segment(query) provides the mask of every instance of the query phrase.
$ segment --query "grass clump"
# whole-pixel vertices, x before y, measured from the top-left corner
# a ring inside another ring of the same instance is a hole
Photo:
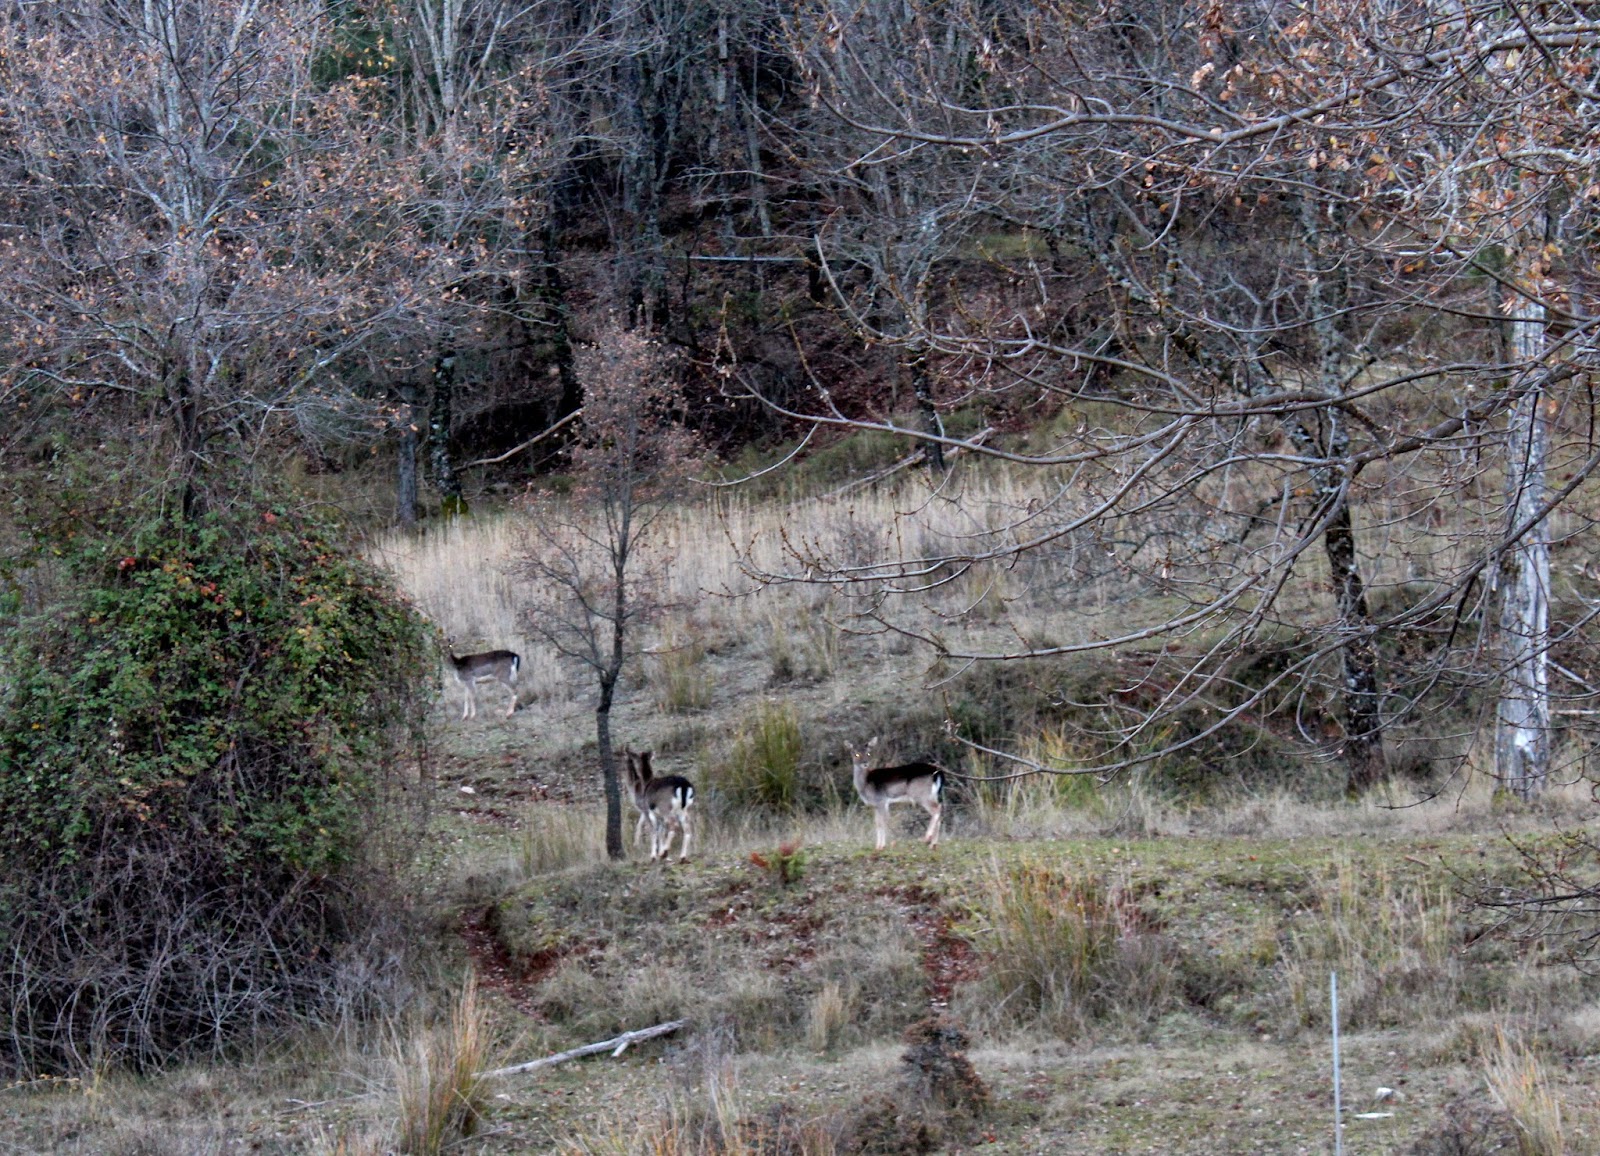
[[[834,675],[839,659],[839,637],[837,629],[826,621],[813,616],[802,616],[799,622],[791,625],[792,619],[775,615],[770,619],[769,648],[770,668],[769,684],[774,686],[796,682],[823,682]]]
[[[574,866],[602,862],[605,858],[604,814],[584,808],[542,804],[526,810],[516,846],[516,865],[523,880]]]
[[[651,660],[651,679],[657,705],[666,714],[686,714],[705,709],[711,703],[712,679],[705,667],[706,649],[693,635],[675,626],[668,626],[663,632],[662,640]]]
[[[817,1052],[825,1052],[839,1041],[855,1013],[859,998],[859,988],[854,981],[847,979],[827,979],[812,998],[808,1011],[806,1035],[808,1045]]]
[[[396,1042],[393,1058],[397,1098],[398,1150],[408,1156],[437,1156],[450,1142],[473,1135],[487,1102],[487,1086],[483,1077],[489,1048],[488,1013],[479,1000],[475,978],[469,975],[447,1022],[420,1028],[407,1040]]]
[[[806,785],[802,771],[805,749],[799,720],[792,706],[771,701],[762,703],[748,723],[740,729],[725,760],[711,769],[709,781],[729,804],[739,808],[753,808],[779,814],[792,813],[807,801]]]
[[[1403,882],[1381,861],[1361,870],[1342,857],[1328,870],[1310,879],[1303,912],[1289,929],[1283,952],[1284,992],[1296,1023],[1319,1029],[1327,1025],[1328,1007],[1324,992],[1330,971],[1339,973],[1342,1017],[1353,1028],[1392,1026],[1426,1018],[1430,1010],[1445,1014],[1458,1007],[1464,994],[1464,966],[1456,948],[1460,940],[1454,897],[1445,881]]]
[[[1482,1057],[1484,1073],[1492,1095],[1513,1120],[1519,1156],[1560,1156],[1568,1151],[1560,1104],[1552,1092],[1542,1063],[1536,1054],[1511,1038],[1497,1024],[1493,1043],[1484,1047]]]
[[[1029,859],[1010,867],[993,866],[988,877],[984,913],[989,934],[984,973],[995,999],[993,1014],[1018,1025],[1040,1025],[1067,1038],[1082,1035],[1098,1021],[1113,1019],[1129,1023],[1146,1022],[1170,1005],[1177,991],[1167,948],[1125,892],[1097,873],[1073,874]]]

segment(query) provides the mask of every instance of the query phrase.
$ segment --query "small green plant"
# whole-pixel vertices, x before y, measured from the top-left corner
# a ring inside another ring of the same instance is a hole
[[[774,851],[766,855],[750,853],[750,862],[765,872],[778,886],[786,888],[800,879],[804,873],[805,858],[800,845],[795,842],[784,842]]]
[[[475,977],[469,974],[447,1022],[423,1027],[395,1045],[393,1057],[398,1105],[399,1151],[410,1156],[437,1156],[449,1142],[470,1136],[475,1131],[488,1097],[484,1075],[489,1039],[487,1012],[480,1002]]]

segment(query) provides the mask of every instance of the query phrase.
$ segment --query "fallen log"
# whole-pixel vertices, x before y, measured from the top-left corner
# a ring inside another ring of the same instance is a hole
[[[612,1039],[576,1048],[539,1059],[480,1073],[481,1079],[520,1074],[540,1068],[551,1066],[573,1059],[609,1050],[613,1057],[619,1056],[632,1044],[676,1031],[685,1024],[687,1020],[677,1020],[656,1025],[652,1027],[623,1033]]]

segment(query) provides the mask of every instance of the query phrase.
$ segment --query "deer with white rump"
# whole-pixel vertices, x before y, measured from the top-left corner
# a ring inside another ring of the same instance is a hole
[[[516,710],[518,703],[516,681],[522,662],[521,655],[507,649],[457,657],[453,652],[446,652],[457,679],[465,691],[465,698],[462,719],[467,719],[476,716],[475,688],[478,683],[492,681],[504,685],[511,693],[511,701],[505,717],[510,717]]]
[[[944,781],[943,769],[929,762],[917,762],[890,767],[871,767],[870,762],[878,740],[875,736],[862,748],[851,747],[854,786],[862,801],[875,809],[876,850],[883,850],[889,841],[890,807],[897,802],[910,802],[922,807],[931,817],[923,840],[930,846],[937,846],[942,816],[941,798]]]
[[[650,750],[637,753],[625,749],[632,795],[640,816],[635,833],[636,845],[647,822],[651,831],[651,860],[668,859],[674,835],[681,835],[680,861],[687,859],[691,838],[691,811],[694,801],[694,789],[689,780],[679,775],[670,775],[658,778],[653,775]]]

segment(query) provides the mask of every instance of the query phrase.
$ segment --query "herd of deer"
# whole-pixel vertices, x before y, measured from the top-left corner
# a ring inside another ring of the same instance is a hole
[[[884,850],[889,840],[890,806],[903,801],[919,805],[931,816],[923,841],[930,846],[937,846],[942,818],[943,769],[930,762],[918,762],[886,767],[869,766],[877,741],[876,736],[861,748],[851,747],[854,786],[860,799],[875,810],[876,850]],[[691,835],[691,812],[695,796],[693,784],[681,775],[654,776],[651,753],[626,750],[629,789],[639,815],[634,841],[637,846],[647,826],[651,833],[651,861],[668,859],[672,842],[681,836],[679,861],[688,858]],[[505,649],[458,657],[449,652],[449,660],[465,693],[463,720],[476,716],[475,689],[480,682],[499,682],[512,693],[506,717],[510,717],[519,705],[516,681],[522,662],[520,655]]]

